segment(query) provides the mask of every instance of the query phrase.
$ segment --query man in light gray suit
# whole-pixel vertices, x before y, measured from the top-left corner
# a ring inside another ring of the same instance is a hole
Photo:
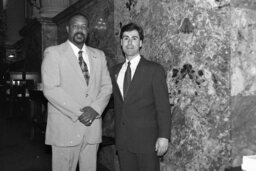
[[[52,167],[53,171],[75,171],[79,160],[79,167],[81,171],[96,171],[96,161],[97,151],[102,135],[101,125],[102,123],[101,116],[108,102],[112,92],[112,85],[108,70],[104,53],[97,49],[85,45],[88,32],[88,19],[82,14],[76,14],[70,18],[67,26],[68,40],[60,45],[50,47],[45,50],[41,70],[42,74],[43,90],[45,96],[48,100],[48,113],[46,133],[46,144],[52,145]]]

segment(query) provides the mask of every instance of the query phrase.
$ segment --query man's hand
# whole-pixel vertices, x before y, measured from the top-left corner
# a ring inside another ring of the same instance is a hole
[[[90,126],[98,115],[99,115],[94,109],[89,106],[87,106],[81,109],[81,110],[83,113],[79,116],[78,120],[86,126]]]
[[[168,139],[166,138],[158,138],[156,142],[155,151],[157,151],[157,155],[160,156],[164,155],[165,151],[166,152],[168,148]]]

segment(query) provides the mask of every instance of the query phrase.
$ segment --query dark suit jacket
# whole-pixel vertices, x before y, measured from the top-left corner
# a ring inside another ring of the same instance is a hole
[[[171,117],[168,93],[166,82],[165,72],[161,65],[147,60],[142,56],[134,75],[125,100],[124,101],[118,86],[117,81],[118,74],[123,64],[123,63],[117,65],[112,68],[111,74],[113,86],[115,117],[115,137],[117,150],[127,150],[131,152],[142,153],[150,153],[155,151],[155,144],[158,137],[164,137],[169,139],[170,135]]]

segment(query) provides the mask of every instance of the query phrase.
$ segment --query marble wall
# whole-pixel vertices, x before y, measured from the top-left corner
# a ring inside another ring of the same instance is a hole
[[[204,171],[215,170],[219,171],[223,170],[231,165],[231,135],[230,112],[230,71],[231,49],[230,39],[231,29],[231,5],[229,0],[216,1],[210,0],[115,0],[115,29],[116,41],[120,42],[118,37],[121,26],[131,21],[139,24],[144,28],[145,38],[142,53],[147,59],[155,61],[163,65],[167,73],[167,83],[169,88],[170,102],[173,106],[172,119],[172,131],[170,136],[171,140],[168,152],[163,158],[161,165],[161,171]],[[115,59],[119,62],[123,60],[120,49],[118,49]]]
[[[256,110],[255,106],[256,102],[256,34],[256,0],[246,0],[240,1],[236,0],[232,1],[231,20],[232,31],[231,34],[231,93],[231,102],[232,124],[232,142],[233,140],[232,149],[232,165],[237,166],[241,164],[243,155],[256,155]]]
[[[121,26],[132,21],[144,27],[145,37],[142,54],[147,58],[163,65],[167,73],[167,80],[170,96],[170,102],[173,106],[172,111],[172,127],[171,140],[168,152],[163,158],[161,170],[168,171],[222,170],[231,166],[240,166],[244,155],[256,155],[256,110],[255,106],[256,98],[256,61],[255,57],[256,51],[256,0],[250,0],[165,0],[115,0],[115,34],[116,42],[119,42],[119,32]],[[122,54],[119,47],[115,60],[119,62],[123,60]]]

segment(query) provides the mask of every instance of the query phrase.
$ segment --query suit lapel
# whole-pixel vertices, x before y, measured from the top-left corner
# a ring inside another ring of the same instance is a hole
[[[96,71],[97,65],[97,57],[94,52],[87,47],[86,49],[90,65],[90,70],[89,75],[90,73],[90,78],[88,87],[91,87],[93,83],[94,78],[95,80],[95,76],[94,76]]]
[[[86,85],[86,81],[85,80],[78,62],[77,58],[68,42],[66,42],[64,46],[64,56],[66,56],[68,61],[77,74],[80,78],[82,85]]]

